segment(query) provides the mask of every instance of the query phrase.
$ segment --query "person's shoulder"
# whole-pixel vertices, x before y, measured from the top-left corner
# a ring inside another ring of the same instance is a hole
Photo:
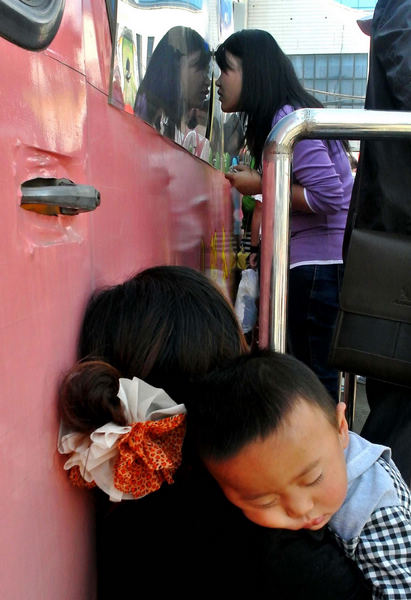
[[[280,121],[282,118],[295,111],[294,107],[288,104],[285,105],[284,105],[279,109],[278,109],[274,115],[273,121],[273,125]]]
[[[398,0],[380,0],[375,7],[372,24],[372,37],[374,38],[382,32],[390,33],[390,35],[398,29],[399,34],[403,30],[410,27],[411,23],[411,0],[403,0],[399,2]]]
[[[392,488],[398,499],[398,506],[402,507],[406,512],[411,521],[411,493],[409,488],[405,482],[395,463],[391,460],[387,460],[383,455],[377,461],[381,469],[386,472],[392,483]]]
[[[348,540],[357,538],[372,514],[380,508],[399,505],[400,501],[397,487],[394,483],[392,475],[396,468],[390,460],[390,450],[384,446],[373,444],[350,431],[350,438],[348,447],[345,452],[347,468],[348,489],[344,503],[330,521],[330,527],[341,539]]]

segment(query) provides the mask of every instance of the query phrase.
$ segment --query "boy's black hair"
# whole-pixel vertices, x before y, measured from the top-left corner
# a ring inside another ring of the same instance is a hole
[[[234,455],[248,443],[258,438],[263,439],[280,427],[288,413],[301,399],[321,409],[331,424],[337,428],[335,404],[324,387],[313,372],[305,365],[291,356],[270,351],[259,351],[238,357],[206,376],[198,385],[190,402],[186,402],[188,413],[188,430],[197,446],[202,458],[217,460],[227,459]]]

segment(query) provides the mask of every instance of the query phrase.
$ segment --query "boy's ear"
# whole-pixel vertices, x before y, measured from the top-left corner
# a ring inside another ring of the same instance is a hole
[[[348,446],[349,438],[349,432],[348,425],[347,421],[345,417],[346,404],[343,402],[338,402],[336,409],[337,422],[338,426],[338,431],[341,442],[344,449]]]

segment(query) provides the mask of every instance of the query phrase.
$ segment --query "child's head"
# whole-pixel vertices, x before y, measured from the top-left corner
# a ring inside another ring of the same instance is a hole
[[[240,111],[247,116],[246,137],[248,147],[257,164],[260,164],[261,154],[267,137],[272,127],[273,116],[283,106],[289,104],[295,107],[322,107],[321,103],[304,89],[299,81],[292,63],[273,37],[266,31],[255,29],[246,29],[232,33],[217,49],[215,55],[216,61],[221,71],[220,77],[217,82],[223,112]]]
[[[160,266],[145,270],[123,283],[97,292],[88,303],[80,334],[79,358],[88,362],[75,365],[62,384],[60,398],[61,409],[65,422],[75,430],[91,430],[111,420],[121,425],[123,421],[117,396],[119,377],[129,378],[138,377],[154,386],[163,388],[176,401],[189,378],[202,376],[227,358],[232,358],[246,350],[246,345],[232,308],[219,290],[203,275],[189,268],[173,266]]]
[[[237,358],[225,367],[211,374],[199,385],[199,398],[188,405],[188,427],[192,427],[205,465],[221,486],[228,499],[242,510],[247,518],[266,527],[290,529],[318,529],[324,526],[344,501],[347,483],[344,450],[348,443],[348,431],[343,404],[336,405],[315,375],[304,365],[290,356],[271,352],[262,352]]]

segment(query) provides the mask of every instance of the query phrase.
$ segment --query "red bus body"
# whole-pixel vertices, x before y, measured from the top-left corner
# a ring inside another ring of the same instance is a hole
[[[137,271],[156,264],[184,264],[227,276],[228,245],[231,223],[229,187],[222,174],[163,137],[140,120],[107,104],[112,43],[104,0],[68,0],[59,31],[48,49],[38,52],[27,51],[0,37],[2,159],[0,167],[2,213],[0,243],[1,294],[0,305],[0,338],[2,402],[0,467],[3,492],[0,497],[2,574],[0,580],[0,597],[5,600],[89,600],[95,598],[94,525],[88,493],[71,487],[62,468],[64,461],[57,453],[58,416],[56,406],[56,392],[59,378],[75,359],[77,336],[85,304],[94,288],[120,282]],[[38,178],[67,178],[78,184],[92,184],[101,194],[101,205],[93,212],[70,216],[47,216],[21,209],[21,183]]]

